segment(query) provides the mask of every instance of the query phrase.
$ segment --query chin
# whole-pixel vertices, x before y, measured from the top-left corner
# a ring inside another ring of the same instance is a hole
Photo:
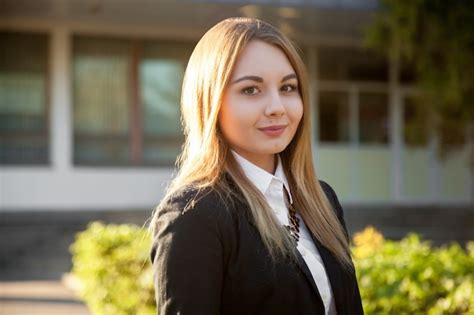
[[[284,143],[286,144],[281,144],[275,145],[270,148],[267,150],[265,150],[269,152],[266,152],[272,154],[276,154],[280,153],[285,150],[289,143]]]

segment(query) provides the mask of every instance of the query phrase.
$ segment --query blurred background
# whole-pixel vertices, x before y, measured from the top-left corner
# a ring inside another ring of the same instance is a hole
[[[179,108],[180,89],[186,64],[194,46],[207,29],[225,17],[244,16],[260,18],[273,24],[293,39],[300,48],[309,73],[313,128],[313,148],[318,176],[332,185],[341,200],[350,232],[358,231],[370,223],[390,239],[400,239],[412,230],[437,244],[474,239],[474,179],[472,167],[473,142],[468,124],[461,125],[465,132],[448,151],[440,150],[451,138],[442,138],[432,123],[431,102],[416,100],[421,91],[417,81],[417,64],[389,51],[401,51],[379,39],[378,44],[388,52],[367,43],[370,30],[382,8],[379,0],[259,0],[251,2],[235,0],[0,0],[0,279],[57,279],[71,268],[69,249],[75,234],[92,221],[134,223],[143,226],[161,197],[174,169],[174,162],[183,140]]]

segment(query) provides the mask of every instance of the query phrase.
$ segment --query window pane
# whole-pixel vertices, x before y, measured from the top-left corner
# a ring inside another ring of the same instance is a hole
[[[416,101],[413,97],[406,97],[404,100],[404,139],[405,145],[412,146],[425,146],[428,141],[428,126],[429,108]]]
[[[47,89],[47,70],[48,36],[44,34],[37,34],[0,32],[0,43],[4,44],[0,50],[0,164],[48,164],[48,140]]]
[[[74,95],[74,133],[75,137],[74,150],[74,162],[81,164],[120,164],[129,162],[129,126],[128,113],[130,94],[129,74],[131,45],[129,41],[112,39],[103,39],[80,37],[74,37],[73,85]]]
[[[401,62],[401,67],[399,75],[399,79],[401,83],[406,84],[413,84],[416,80],[416,75],[415,68],[416,70],[416,65],[411,62],[402,59]]]
[[[359,98],[359,139],[361,144],[388,144],[388,98],[386,93],[360,93]]]
[[[192,46],[187,44],[160,42],[145,42],[143,46],[143,56],[140,65],[141,99],[143,103],[144,141],[144,147],[143,158],[145,163],[173,164],[180,150],[183,139],[180,120],[180,95],[182,82],[187,61],[192,51]]]
[[[349,114],[348,93],[344,92],[320,92],[319,97],[320,97],[319,106],[319,125],[320,141],[325,142],[349,142]]]
[[[318,49],[319,63],[319,75],[322,80],[338,80],[373,81],[388,81],[388,63],[385,57],[372,51],[358,48],[326,47],[321,47]]]

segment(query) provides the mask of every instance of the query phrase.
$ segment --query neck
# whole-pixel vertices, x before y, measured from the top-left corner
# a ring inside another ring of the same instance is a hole
[[[264,160],[263,160],[257,164],[255,165],[257,165],[266,171],[271,174],[274,174],[276,169],[276,155],[274,154]]]
[[[244,156],[244,157],[252,163],[268,172],[268,173],[273,174],[275,173],[277,163],[276,154],[271,154],[271,155],[255,157],[253,158],[248,158]]]
[[[260,155],[256,155],[248,154],[239,150],[234,149],[236,153],[237,153],[244,158],[253,164],[261,168],[271,174],[274,174],[276,169],[277,163],[277,158],[276,154]]]

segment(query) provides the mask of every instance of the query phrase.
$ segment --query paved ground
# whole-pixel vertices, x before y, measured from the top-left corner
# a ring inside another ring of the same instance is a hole
[[[90,315],[88,309],[75,295],[73,291],[65,286],[64,282],[58,280],[39,281],[0,281],[0,315]]]

